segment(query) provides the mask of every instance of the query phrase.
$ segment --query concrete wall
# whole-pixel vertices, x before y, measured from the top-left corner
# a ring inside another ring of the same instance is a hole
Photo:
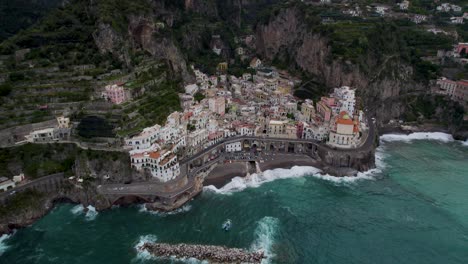
[[[28,135],[31,131],[54,127],[57,125],[56,119],[50,120],[38,123],[24,125],[0,130],[0,147],[4,147],[13,146],[17,142],[24,141],[26,135]]]

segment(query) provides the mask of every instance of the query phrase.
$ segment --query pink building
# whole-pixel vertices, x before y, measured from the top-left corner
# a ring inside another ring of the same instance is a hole
[[[332,97],[321,97],[321,101],[327,106],[331,108],[337,105],[336,103],[336,99]]]
[[[120,104],[130,100],[131,98],[130,92],[128,90],[124,88],[122,83],[118,83],[118,84],[109,85],[105,87],[105,91],[103,92],[103,96],[115,104]]]
[[[460,54],[464,49],[465,53],[467,53],[468,55],[468,43],[458,43],[456,49],[457,53]]]
[[[225,98],[223,97],[217,97],[215,98],[210,98],[209,101],[209,107],[210,111],[211,111],[218,114],[222,116],[225,114]]]
[[[453,98],[464,106],[468,101],[468,80],[457,81],[457,89],[455,90]]]
[[[329,122],[331,118],[332,112],[331,108],[323,101],[321,101],[317,103],[316,108],[317,106],[317,111],[321,117],[322,117],[324,122]],[[323,97],[322,98],[323,100]]]

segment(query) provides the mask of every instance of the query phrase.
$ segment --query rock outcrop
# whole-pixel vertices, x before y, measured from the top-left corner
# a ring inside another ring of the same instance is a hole
[[[245,250],[237,248],[228,248],[223,246],[201,245],[178,244],[174,245],[162,243],[145,243],[137,250],[147,251],[151,254],[158,257],[169,258],[173,256],[183,259],[188,258],[195,258],[199,260],[204,260],[216,263],[261,263],[265,256],[263,252],[249,252]]]
[[[278,58],[283,61],[290,61],[291,65],[315,77],[317,81],[329,88],[337,87],[345,85],[357,88],[366,105],[377,105],[376,109],[370,109],[380,122],[385,122],[391,119],[400,117],[405,110],[405,104],[401,101],[401,96],[410,93],[416,93],[425,91],[425,86],[412,80],[413,68],[405,63],[397,56],[387,56],[383,58],[375,58],[371,52],[365,60],[369,71],[362,70],[358,65],[354,65],[349,61],[333,58],[328,39],[321,34],[313,31],[306,23],[302,13],[297,7],[293,6],[288,8],[281,9],[276,16],[272,16],[268,22],[257,26],[256,37],[257,52],[264,58],[270,61]]]

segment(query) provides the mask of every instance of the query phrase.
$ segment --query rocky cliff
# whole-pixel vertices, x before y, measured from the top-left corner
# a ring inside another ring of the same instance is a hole
[[[329,88],[345,85],[357,88],[366,106],[376,106],[370,109],[380,122],[385,122],[391,119],[400,117],[405,111],[405,105],[400,98],[406,94],[422,92],[426,90],[425,86],[413,80],[413,70],[411,66],[401,60],[400,56],[390,54],[379,58],[370,52],[363,60],[370,70],[366,71],[350,62],[342,59],[333,58],[329,41],[326,36],[313,30],[314,28],[306,24],[303,12],[294,6],[280,10],[276,16],[272,16],[266,23],[258,25],[256,30],[257,40],[257,52],[264,58],[270,61],[277,59],[290,62],[292,67],[305,72],[313,76],[315,80]]]

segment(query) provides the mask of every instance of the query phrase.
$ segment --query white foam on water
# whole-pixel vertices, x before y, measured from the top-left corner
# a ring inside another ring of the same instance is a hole
[[[385,165],[383,161],[384,157],[383,148],[380,146],[376,152],[376,168],[365,172],[360,172],[355,176],[349,176],[339,177],[326,174],[322,174],[321,170],[317,168],[309,166],[294,166],[290,169],[282,169],[280,168],[271,170],[267,170],[261,173],[243,177],[235,177],[228,183],[219,189],[212,185],[204,187],[204,190],[214,192],[220,194],[230,194],[241,191],[247,188],[256,188],[265,183],[280,179],[295,178],[309,176],[339,184],[344,183],[351,183],[363,180],[373,180],[377,174],[381,172]]]
[[[7,240],[13,235],[11,234],[5,234],[1,236],[0,237],[0,256],[7,251],[9,247],[6,242],[6,240]]]
[[[257,173],[244,177],[234,177],[231,181],[221,188],[219,189],[214,186],[207,186],[203,189],[207,190],[222,194],[228,194],[241,191],[247,188],[256,188],[265,183],[273,181],[279,179],[294,178],[301,177],[307,175],[316,174],[320,172],[321,170],[314,167],[304,166],[295,166],[290,169],[279,169],[267,170],[261,173],[257,174]]]
[[[157,240],[157,236],[153,235],[143,235],[145,236],[140,236],[139,239],[138,243],[136,244],[134,248],[135,248],[137,252],[137,257],[135,257],[139,260],[147,260],[156,258],[148,251],[140,248],[146,243],[155,243]]]
[[[209,261],[203,260],[199,260],[195,258],[180,258],[173,256],[170,259],[173,261],[183,262],[189,264],[209,264]]]
[[[385,134],[380,137],[381,142],[382,141],[388,142],[397,141],[410,142],[414,140],[433,140],[445,142],[450,142],[454,141],[452,135],[446,133],[438,132],[416,132],[407,135],[403,134]]]
[[[467,146],[468,148],[468,140],[467,140],[463,142],[462,143],[463,146]]]
[[[98,213],[99,212],[97,212],[95,207],[91,205],[90,204],[87,208],[88,210],[85,215],[85,219],[88,221],[92,221],[93,220],[97,217]]]
[[[79,215],[83,213],[84,207],[82,204],[79,204],[75,206],[70,210],[71,213],[75,215]]]
[[[272,259],[275,255],[272,249],[279,226],[279,219],[274,217],[266,216],[257,222],[257,226],[254,233],[255,239],[251,247],[251,251],[263,251],[266,257],[267,258],[262,260],[262,264],[270,263]]]
[[[97,217],[98,213],[95,207],[91,205],[90,205],[86,207],[87,209],[85,216],[86,221],[91,221],[95,219]],[[80,215],[84,213],[85,207],[81,204],[74,206],[70,211],[72,214],[76,215]]]
[[[175,210],[167,212],[159,211],[148,210],[145,205],[146,204],[140,204],[142,205],[138,205],[139,209],[138,211],[142,213],[147,213],[152,215],[156,215],[162,217],[184,213],[185,213],[191,210],[192,208],[193,207],[189,204],[187,204]]]

